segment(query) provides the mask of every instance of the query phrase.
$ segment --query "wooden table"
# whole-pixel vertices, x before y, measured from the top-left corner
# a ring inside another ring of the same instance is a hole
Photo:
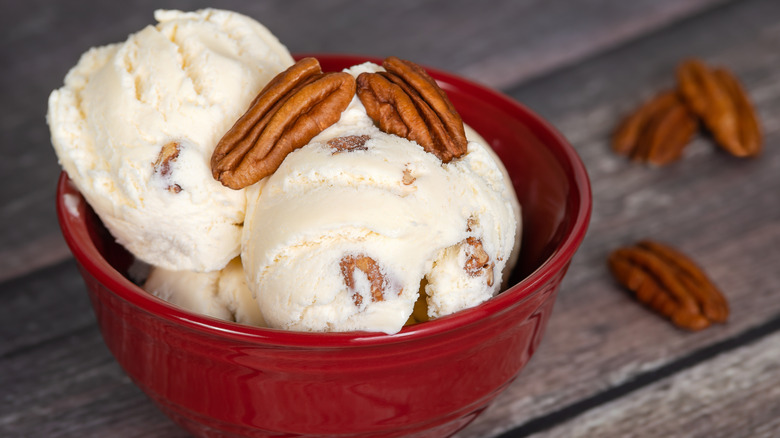
[[[381,56],[393,54],[466,76],[500,90],[549,119],[574,145],[589,170],[595,197],[591,227],[562,287],[545,339],[527,368],[493,406],[457,436],[612,437],[780,437],[780,43],[780,1],[651,0],[463,1],[280,1],[242,2],[235,0],[216,5],[246,13],[267,25],[294,52],[342,52]],[[184,437],[125,376],[104,346],[76,266],[61,237],[54,213],[54,189],[59,170],[44,119],[49,91],[61,85],[64,75],[87,47],[118,41],[152,21],[152,10],[159,5],[189,9],[207,6],[202,0],[184,2],[136,0],[122,2],[25,0],[4,2],[0,30],[2,156],[0,170],[0,437],[110,436],[115,437]],[[607,141],[618,120],[642,100],[673,83],[674,65],[689,55],[731,68],[743,81],[763,121],[766,149],[761,157],[751,160],[735,159],[713,148],[709,139],[699,135],[678,163],[660,168],[642,166],[611,154]],[[695,258],[725,292],[733,310],[729,322],[697,333],[681,331],[638,305],[614,283],[605,267],[605,257],[612,248],[645,237],[671,242]]]

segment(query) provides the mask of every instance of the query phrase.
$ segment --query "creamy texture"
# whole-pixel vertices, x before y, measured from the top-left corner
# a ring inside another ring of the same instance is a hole
[[[160,268],[153,268],[144,285],[144,289],[156,296],[164,300],[190,311],[224,320],[250,325],[264,327],[265,323],[257,303],[247,286],[243,268],[240,258],[235,258],[221,271],[204,272],[182,271],[173,271]]]
[[[501,172],[503,177],[503,181],[507,192],[505,196],[509,198],[517,223],[517,230],[515,238],[515,244],[510,254],[509,259],[506,265],[509,268],[504,270],[502,280],[502,286],[506,286],[508,280],[512,270],[518,260],[521,246],[522,228],[522,224],[521,207],[508,171],[499,157],[483,137],[467,124],[464,124],[465,135],[470,142],[475,142],[484,146],[489,155]]]
[[[248,208],[242,240],[242,256],[249,287],[255,294],[269,327],[309,331],[336,331],[363,330],[397,333],[408,319],[423,282],[431,319],[484,302],[500,290],[502,277],[519,235],[518,204],[499,164],[487,147],[472,141],[465,156],[446,164],[411,141],[379,131],[367,116],[361,102],[355,97],[339,122],[316,137],[307,145],[289,154],[275,173],[247,190]],[[353,288],[347,285],[344,259],[368,256],[378,265],[383,287],[382,300],[372,299],[370,274],[354,269]],[[465,242],[469,236],[480,240],[494,267],[471,276],[464,268],[471,253]],[[338,152],[327,142],[338,137],[368,135],[363,149]],[[381,69],[369,63],[348,70],[353,74]]]
[[[217,142],[247,108],[251,100],[267,82],[294,62],[286,49],[265,27],[251,19],[232,12],[208,9],[195,12],[155,11],[156,24],[131,35],[124,43],[94,48],[85,53],[65,78],[65,86],[51,93],[47,118],[55,150],[62,166],[118,242],[141,260],[167,269],[205,271],[219,270],[238,254],[246,199],[243,192],[225,188],[211,177],[210,157]],[[178,156],[166,166],[155,167],[163,147],[171,143],[178,145]]]
[[[210,159],[216,144],[266,83],[294,62],[287,51],[260,23],[233,12],[208,9],[195,12],[156,11],[158,23],[130,36],[124,43],[91,49],[67,75],[64,87],[51,93],[47,118],[60,164],[117,240],[140,260],[155,265],[144,286],[150,293],[190,311],[244,324],[303,331],[399,331],[409,318],[420,295],[425,298],[412,320],[441,317],[486,301],[499,291],[518,255],[520,209],[505,169],[481,137],[467,127],[468,154],[445,164],[412,141],[379,131],[356,96],[338,122],[286,158],[277,172],[245,190],[228,190],[211,177]],[[348,70],[352,74],[383,69],[368,62]],[[479,250],[484,250],[488,263],[472,268]],[[331,142],[349,137],[342,150]]]

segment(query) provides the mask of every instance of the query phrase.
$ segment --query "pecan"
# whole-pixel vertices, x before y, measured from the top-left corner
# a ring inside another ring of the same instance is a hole
[[[633,292],[639,301],[672,321],[676,326],[691,330],[699,330],[707,327],[712,323],[721,323],[727,320],[729,311],[727,302],[721,293],[698,266],[685,255],[666,245],[644,239],[635,245],[617,249],[610,254],[608,261],[611,271],[618,282]]]
[[[318,61],[313,58],[305,58],[275,77],[256,97],[247,111],[221,139],[215,149],[211,159],[212,176],[226,186],[235,189],[246,187],[273,173],[290,152],[305,145],[315,136],[339,120],[342,111],[347,107],[355,92],[355,79],[347,73],[322,73]]]
[[[470,275],[476,277],[476,276],[485,275],[488,287],[493,286],[493,270],[494,264],[490,262],[490,258],[487,252],[484,250],[482,242],[480,239],[473,237],[468,237],[465,242],[465,247],[467,259],[465,263],[464,270]]]
[[[661,165],[676,160],[695,132],[700,118],[718,144],[725,150],[735,156],[744,157],[759,155],[762,147],[762,136],[756,113],[746,93],[735,77],[725,69],[711,69],[699,60],[688,60],[679,64],[677,71],[678,89],[662,93],[643,105],[622,123],[612,139],[612,148],[617,154],[628,155],[638,161],[645,161]]]
[[[680,158],[683,150],[695,133],[697,125],[696,119],[675,91],[667,91],[660,94],[643,105],[625,120],[613,137],[612,148],[617,153],[631,156],[635,160],[660,165],[667,164]]]
[[[433,79],[419,66],[411,62],[394,57],[384,59],[383,66],[386,71],[379,73],[362,73],[357,80],[357,94],[366,109],[367,113],[382,131],[400,136],[416,142],[428,152],[432,153],[446,163],[466,153],[467,149],[467,142],[462,120],[444,92]]]
[[[677,68],[677,78],[680,91],[690,107],[702,120],[720,146],[732,155],[740,157],[755,156],[760,152],[760,133],[754,111],[744,91],[733,76],[723,70],[719,74],[700,61],[695,59],[682,62]]]
[[[340,268],[346,284],[349,290],[353,293],[352,297],[356,306],[360,306],[363,301],[363,297],[356,288],[355,270],[360,270],[365,274],[370,284],[370,296],[372,302],[383,301],[385,292],[391,288],[389,283],[381,271],[380,267],[374,259],[364,255],[347,255],[342,258],[340,262]],[[398,291],[399,296],[402,291],[402,289]]]
[[[331,139],[326,143],[334,150],[333,154],[347,151],[364,150],[368,148],[364,145],[371,137],[367,135],[351,135],[349,136],[339,137]]]
[[[734,75],[724,69],[717,69],[713,72],[716,78],[730,97],[733,103],[737,114],[739,142],[742,148],[737,153],[731,152],[735,155],[740,156],[755,156],[761,153],[762,145],[762,136],[756,113],[746,93]]]
[[[433,142],[431,135],[424,121],[415,107],[410,97],[399,87],[391,82],[383,75],[376,73],[361,73],[357,79],[357,94],[364,106],[367,113],[383,132],[397,135],[416,142],[428,151],[434,153]]]
[[[672,106],[658,114],[649,121],[645,133],[634,151],[632,158],[658,165],[663,165],[675,161],[681,157],[683,149],[688,145],[697,128],[697,121],[695,117],[681,101],[677,100]]]
[[[412,171],[408,167],[403,170],[402,183],[405,185],[409,185],[413,184],[416,180],[416,179],[417,178],[412,175]]]
[[[672,106],[677,98],[675,91],[667,91],[659,94],[642,105],[623,121],[615,133],[612,140],[612,147],[613,151],[621,155],[630,155],[636,147],[649,121],[656,114]]]
[[[171,165],[178,157],[180,153],[180,144],[176,142],[169,142],[162,147],[156,160],[152,165],[154,174],[167,180],[172,174]],[[179,184],[172,183],[165,188],[172,193],[178,193],[182,190]]]

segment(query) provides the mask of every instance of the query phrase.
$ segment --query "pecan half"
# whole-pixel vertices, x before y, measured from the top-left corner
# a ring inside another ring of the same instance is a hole
[[[617,153],[630,156],[635,160],[660,165],[667,164],[680,158],[683,150],[688,144],[696,131],[697,125],[696,119],[681,99],[676,91],[667,91],[660,94],[644,104],[623,122],[613,137],[612,148]]]
[[[678,99],[673,105],[650,119],[645,131],[632,155],[632,158],[658,165],[664,165],[677,160],[682,156],[682,152],[689,143],[696,131],[698,123],[696,119],[683,102]]]
[[[169,178],[172,172],[171,167],[172,163],[177,159],[180,153],[180,144],[176,142],[169,142],[162,147],[156,160],[152,165],[154,174],[165,179]],[[171,183],[165,188],[172,193],[178,193],[182,190],[180,184]]]
[[[400,136],[416,142],[428,152],[432,153],[446,163],[466,153],[467,149],[467,142],[462,120],[445,93],[431,77],[419,66],[411,62],[394,57],[384,59],[383,66],[386,71],[379,73],[362,73],[357,80],[357,94],[366,109],[367,113],[382,131]]]
[[[712,69],[699,60],[692,59],[679,63],[677,71],[678,89],[662,93],[644,104],[621,124],[612,139],[612,150],[618,154],[629,155],[635,160],[659,164],[666,164],[679,158],[682,151],[696,131],[699,118],[710,132],[718,145],[732,155],[740,157],[750,157],[758,155],[762,148],[762,136],[757,116],[747,94],[733,74],[723,69]]]
[[[487,252],[484,250],[482,242],[480,239],[473,237],[468,237],[465,242],[465,248],[467,259],[465,263],[464,270],[470,275],[475,277],[485,275],[487,284],[489,287],[493,285],[493,270],[494,264],[490,262],[490,258]]]
[[[370,257],[363,255],[347,255],[342,258],[340,262],[340,268],[346,284],[349,290],[353,293],[352,297],[356,306],[360,306],[363,301],[363,297],[356,288],[355,270],[360,270],[365,274],[370,284],[370,296],[372,302],[383,301],[385,292],[390,289],[390,285],[386,278],[381,271],[380,267],[375,260]],[[402,289],[398,291],[399,296],[402,291]]]
[[[676,91],[667,91],[659,94],[650,100],[643,104],[623,121],[615,132],[612,139],[612,147],[613,151],[621,155],[630,155],[636,147],[649,121],[654,115],[671,107],[677,99]]]
[[[761,153],[762,145],[762,136],[756,113],[746,93],[735,76],[725,69],[715,69],[714,75],[723,88],[730,97],[736,110],[739,130],[738,129],[739,140],[741,148],[737,153],[731,152],[736,156],[755,156]]]
[[[367,135],[352,135],[334,138],[326,143],[334,150],[333,154],[344,152],[359,150],[365,150],[368,148],[364,145],[371,137]]]
[[[712,323],[721,323],[727,320],[729,311],[727,302],[721,293],[695,263],[682,253],[666,245],[654,241],[644,240],[635,245],[617,249],[610,254],[608,263],[612,273],[619,283],[633,292],[639,301],[669,319],[679,327],[691,330],[699,330],[707,327]]]
[[[290,152],[305,145],[315,136],[339,120],[342,111],[347,107],[355,92],[355,79],[347,73],[322,73],[318,60],[306,57],[278,75],[261,91],[251,104],[248,110],[220,140],[213,153],[211,163],[213,177],[229,188],[238,189],[248,186],[273,173]]]
[[[680,91],[690,107],[703,121],[712,134],[717,143],[725,150],[735,156],[741,157],[754,156],[760,152],[760,132],[755,114],[746,95],[734,77],[724,71],[717,73],[699,60],[693,59],[682,62],[677,68],[677,78]]]

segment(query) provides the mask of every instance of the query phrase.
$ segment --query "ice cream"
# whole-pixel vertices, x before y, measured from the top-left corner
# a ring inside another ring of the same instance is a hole
[[[130,35],[126,42],[90,49],[66,77],[65,86],[51,93],[47,117],[55,150],[62,166],[118,242],[143,261],[166,269],[204,271],[219,270],[238,254],[245,209],[245,193],[225,188],[211,177],[209,159],[218,140],[247,107],[254,96],[273,77],[293,63],[287,49],[264,27],[252,19],[233,12],[208,9],[195,12],[157,11],[155,17],[159,23]]]
[[[370,119],[359,99],[354,98],[337,123],[325,130],[305,146],[289,154],[274,174],[247,189],[247,215],[242,237],[242,257],[249,287],[254,293],[269,327],[308,331],[334,331],[367,330],[394,333],[400,330],[410,315],[420,293],[426,294],[429,318],[436,318],[484,302],[497,293],[519,235],[519,207],[503,170],[485,145],[471,141],[466,155],[445,164],[412,141],[380,131]],[[381,69],[370,63],[351,68],[352,75]]]
[[[301,331],[342,331],[361,330],[397,333],[405,323],[435,319],[484,302],[499,292],[518,256],[521,212],[505,169],[481,137],[467,127],[464,138],[460,117],[433,80],[416,65],[394,58],[382,75],[366,75],[410,82],[397,95],[408,100],[400,111],[418,115],[410,135],[394,132],[375,117],[378,106],[364,100],[351,76],[384,70],[371,62],[352,67],[346,73],[320,72],[316,60],[302,60],[303,69],[276,76],[294,63],[288,52],[267,29],[251,19],[231,12],[208,9],[195,12],[156,11],[157,24],[135,33],[123,43],[90,49],[67,75],[64,87],[50,94],[48,119],[54,148],[64,169],[118,242],[140,260],[154,266],[143,288],[160,298],[191,311],[238,323]],[[432,104],[428,110],[443,116],[442,125],[411,107],[413,98]],[[373,102],[384,104],[391,86],[378,83]],[[451,143],[433,142],[455,133]],[[269,171],[251,178],[259,167]],[[224,176],[239,176],[232,184]],[[273,167],[262,160],[273,157]]]
[[[262,314],[256,301],[247,287],[244,272],[240,258],[234,258],[223,270],[207,272],[173,271],[158,267],[152,269],[144,285],[144,289],[156,296],[178,306],[193,312],[243,324],[264,327],[265,323]]]

